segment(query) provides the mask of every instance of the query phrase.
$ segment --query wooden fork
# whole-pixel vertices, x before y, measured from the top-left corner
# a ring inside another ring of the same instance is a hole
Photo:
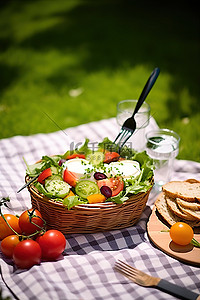
[[[115,265],[114,268],[119,272],[137,284],[145,287],[150,286],[158,288],[158,289],[178,297],[181,299],[190,300],[200,300],[200,295],[193,292],[185,288],[169,282],[163,279],[157,278],[158,277],[153,277],[131,266],[120,260],[118,260]]]

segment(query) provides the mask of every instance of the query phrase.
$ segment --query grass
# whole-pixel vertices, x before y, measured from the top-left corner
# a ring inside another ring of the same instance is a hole
[[[0,85],[0,138],[5,138],[17,135],[30,135],[35,133],[55,131],[59,129],[44,115],[43,110],[63,129],[69,127],[106,118],[115,117],[117,102],[124,99],[137,99],[144,85],[152,70],[156,67],[160,67],[161,72],[155,85],[147,99],[151,107],[151,111],[159,126],[175,130],[181,137],[179,158],[200,161],[200,137],[199,44],[199,19],[195,2],[176,1],[171,4],[164,4],[160,5],[158,1],[99,0],[95,1],[79,0],[60,0],[10,1],[1,1],[0,8],[0,71],[1,76]]]

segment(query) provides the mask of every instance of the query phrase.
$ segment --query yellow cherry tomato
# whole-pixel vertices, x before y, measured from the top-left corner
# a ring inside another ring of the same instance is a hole
[[[99,193],[97,194],[93,194],[88,196],[87,199],[90,204],[99,203],[105,202],[106,199],[105,196]]]
[[[173,242],[179,245],[188,245],[191,241],[193,238],[194,234],[193,229],[186,223],[182,222],[178,222],[174,224],[173,224],[170,229],[170,236]]]

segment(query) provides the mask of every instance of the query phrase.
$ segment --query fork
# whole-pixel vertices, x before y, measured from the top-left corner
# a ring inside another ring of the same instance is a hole
[[[115,264],[114,268],[119,272],[131,280],[135,283],[142,286],[149,287],[147,286],[155,287],[163,291],[178,297],[181,299],[190,300],[200,300],[200,295],[193,292],[185,288],[172,283],[164,279],[156,278],[158,277],[153,277],[131,266],[120,260],[118,260]]]
[[[114,139],[114,144],[118,145],[119,146],[120,144],[119,150],[120,152],[120,150],[126,142],[132,135],[134,132],[136,128],[136,122],[134,117],[142,105],[151,89],[153,86],[160,72],[160,70],[159,68],[155,68],[151,74],[144,87],[136,105],[133,113],[132,116],[127,119],[122,126],[120,131],[115,140]]]

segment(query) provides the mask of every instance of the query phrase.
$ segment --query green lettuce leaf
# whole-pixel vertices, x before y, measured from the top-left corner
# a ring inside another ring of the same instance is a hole
[[[124,191],[121,191],[119,194],[113,197],[108,198],[106,201],[106,202],[110,202],[110,201],[115,203],[117,204],[121,204],[125,201],[129,199],[128,198],[127,195],[126,197]]]
[[[89,145],[89,140],[90,139],[86,138],[84,144],[79,148],[77,148],[73,150],[68,150],[68,151],[64,153],[63,158],[67,158],[67,156],[77,153],[78,154],[83,154],[87,155],[93,151],[89,148],[88,143]]]
[[[77,205],[85,203],[85,202],[80,200],[78,196],[69,196],[71,197],[64,198],[63,201],[63,205],[67,207],[68,209],[68,210]]]
[[[30,176],[30,177],[34,177],[37,175],[38,175],[44,170],[48,168],[54,166],[56,169],[57,167],[57,172],[58,174],[61,170],[61,169],[58,163],[61,158],[61,156],[57,155],[58,156],[53,156],[51,157],[47,156],[43,156],[40,162],[30,165],[28,165],[24,158],[24,160],[26,165],[26,174]]]

